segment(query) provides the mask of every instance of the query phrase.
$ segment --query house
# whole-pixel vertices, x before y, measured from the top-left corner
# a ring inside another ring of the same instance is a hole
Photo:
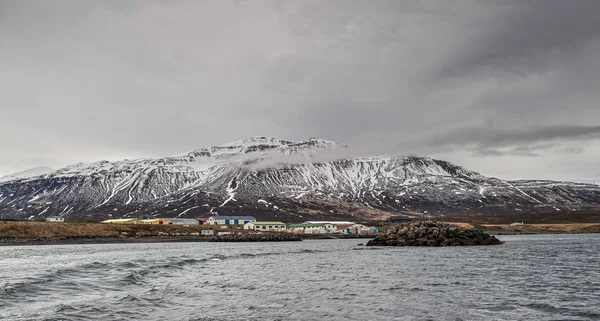
[[[369,229],[370,230],[370,234],[376,234],[378,233],[378,229],[374,226],[370,226]]]
[[[355,224],[345,229],[345,234],[359,235],[362,234],[370,234],[370,228],[364,225],[360,224]]]
[[[523,226],[525,225],[524,222],[513,222],[515,223],[511,223],[510,226]]]
[[[268,222],[260,222],[256,221],[258,222],[251,222],[247,223],[244,225],[244,229],[248,230],[265,231],[278,232],[282,232],[286,231],[286,224],[282,222],[272,222],[274,221]]]
[[[387,223],[407,223],[411,222],[411,218],[410,218],[407,216],[389,216],[386,220]]]
[[[198,224],[201,225],[202,225],[206,224],[208,219],[204,218],[196,218],[197,221],[198,219]]]
[[[354,225],[355,224],[344,224],[342,225],[336,225],[337,229],[338,230],[334,233],[343,234],[349,234],[347,232],[350,227]]]
[[[64,218],[62,217],[58,217],[54,216],[52,217],[48,217],[46,218],[46,222],[64,222]]]
[[[141,220],[134,218],[125,218],[123,219],[111,219],[103,221],[100,223],[107,224],[143,224],[145,223]]]
[[[202,236],[214,236],[215,232],[214,230],[202,230],[201,233]]]
[[[315,224],[325,224],[329,227],[327,227],[328,233],[344,233],[344,232],[347,228],[356,224],[356,223],[348,221],[307,221],[304,223]]]
[[[211,225],[244,225],[250,222],[256,222],[256,218],[249,216],[212,216],[208,219],[206,224]]]
[[[197,219],[189,218],[163,218],[163,220],[165,220],[174,225],[200,225],[200,223]]]
[[[334,233],[337,231],[337,227],[330,223],[310,223],[306,222],[299,224],[291,224],[287,230],[293,233],[306,234],[323,234]]]
[[[143,224],[160,225],[168,225],[171,223],[166,219],[161,219],[155,218],[157,219],[150,219],[142,220]]]

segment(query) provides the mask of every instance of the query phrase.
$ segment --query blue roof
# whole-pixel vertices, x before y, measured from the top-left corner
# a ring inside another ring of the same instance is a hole
[[[210,217],[216,220],[257,220],[253,217],[249,216],[212,216]]]

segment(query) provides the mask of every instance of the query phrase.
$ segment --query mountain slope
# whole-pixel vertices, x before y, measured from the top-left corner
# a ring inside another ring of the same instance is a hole
[[[171,157],[73,165],[42,176],[14,179],[0,183],[0,209],[6,217],[33,218],[57,215],[73,218],[101,218],[121,216],[170,216],[193,217],[215,214],[251,214],[266,219],[302,220],[307,217],[320,218],[378,218],[393,213],[415,213],[448,214],[477,213],[484,214],[593,209],[600,208],[600,186],[580,183],[545,181],[507,181],[487,177],[448,162],[424,157],[391,157],[387,156],[336,159],[335,155],[336,151],[345,150],[346,146],[319,139],[294,142],[265,137],[252,137],[238,141]]]

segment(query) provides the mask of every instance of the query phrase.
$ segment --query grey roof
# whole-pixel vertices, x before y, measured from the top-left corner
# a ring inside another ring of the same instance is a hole
[[[255,220],[257,219],[251,216],[212,216],[210,217],[216,220]]]

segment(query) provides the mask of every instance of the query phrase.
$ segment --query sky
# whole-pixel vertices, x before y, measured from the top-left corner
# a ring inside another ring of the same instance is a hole
[[[353,0],[313,1],[298,0],[114,1],[63,0],[49,1],[5,0],[0,2],[0,172],[5,174],[39,166],[58,168],[72,163],[166,156],[260,135],[296,140],[318,137],[346,144],[358,150],[377,154],[429,156],[447,160],[484,174],[509,179],[600,180],[600,1],[594,0],[401,1]]]

